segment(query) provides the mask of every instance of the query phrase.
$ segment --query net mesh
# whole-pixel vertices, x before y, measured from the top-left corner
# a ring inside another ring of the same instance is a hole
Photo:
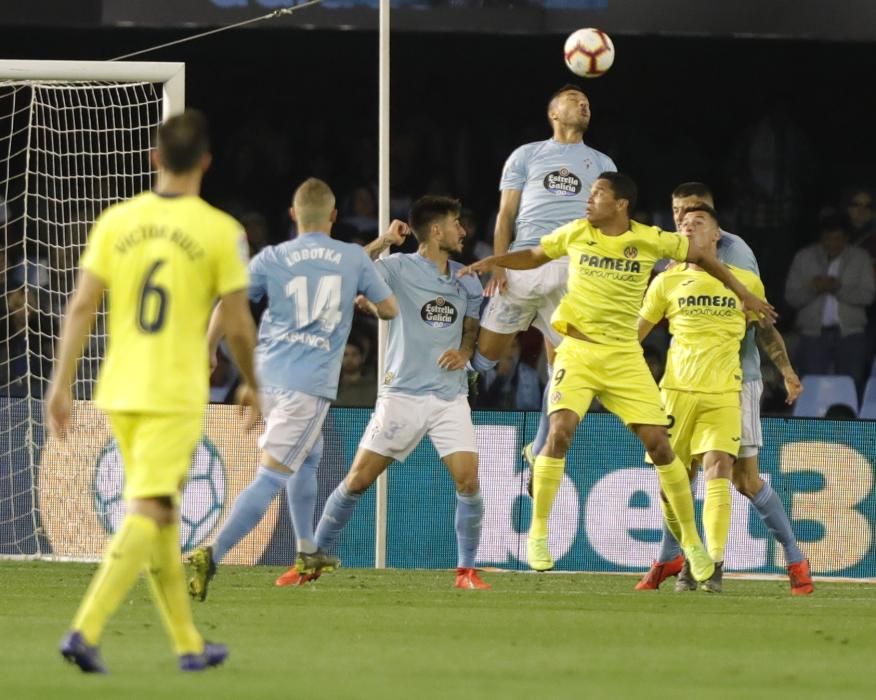
[[[4,274],[2,282],[3,302],[0,306],[0,396],[4,397],[0,417],[0,529],[12,530],[0,537],[6,554],[40,554],[37,501],[32,488],[38,445],[42,443],[42,417],[38,402],[47,386],[62,315],[75,282],[78,261],[93,221],[107,206],[150,188],[153,176],[149,155],[155,130],[162,118],[162,85],[144,82],[121,83],[0,80],[0,217]],[[74,398],[90,400],[106,338],[105,312],[101,309],[83,353],[74,388]]]

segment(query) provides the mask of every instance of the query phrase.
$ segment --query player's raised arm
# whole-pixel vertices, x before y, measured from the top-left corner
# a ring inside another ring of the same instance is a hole
[[[697,265],[724,284],[738,296],[747,310],[755,314],[764,322],[773,323],[778,317],[774,307],[765,300],[759,298],[750,292],[717,258],[711,251],[698,249],[690,245],[686,261]]]
[[[522,191],[514,189],[502,190],[494,233],[494,255],[498,256],[506,254],[514,236],[514,225],[520,206]],[[503,268],[497,268],[485,288],[485,296],[491,296],[495,294],[503,294],[507,288],[507,279]]]
[[[394,245],[402,245],[411,232],[409,226],[404,222],[400,220],[393,220],[390,224],[385,233],[364,247],[365,251],[372,260],[376,260],[384,251]]]
[[[553,260],[545,252],[541,246],[536,246],[532,248],[528,248],[501,255],[490,256],[460,269],[457,274],[458,277],[471,274],[478,274],[490,271],[495,268],[522,270],[535,269]]]
[[[51,434],[60,438],[65,437],[72,407],[72,399],[71,388],[78,360],[93,323],[96,311],[100,304],[105,287],[103,280],[87,270],[81,270],[76,290],[68,306],[61,331],[52,378],[46,397],[45,406],[46,418]]]

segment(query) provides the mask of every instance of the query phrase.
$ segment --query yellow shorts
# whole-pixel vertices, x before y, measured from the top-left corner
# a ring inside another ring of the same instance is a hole
[[[168,496],[178,503],[188,472],[194,450],[203,431],[203,414],[168,414],[110,413],[108,417],[112,431],[117,441],[124,465],[125,479],[124,500]]]
[[[711,394],[664,389],[662,393],[666,409],[670,419],[669,436],[671,445],[676,454],[686,466],[691,464],[692,458],[698,458],[710,451],[721,451],[736,457],[739,453],[742,425],[740,394],[736,392],[721,394]]]
[[[626,425],[636,424],[666,426],[669,422],[663,409],[659,390],[645,362],[641,346],[634,344],[626,346],[611,346],[565,337],[557,349],[548,404],[548,413],[563,409],[571,410],[581,417],[585,415],[595,395],[609,412],[616,414]]]

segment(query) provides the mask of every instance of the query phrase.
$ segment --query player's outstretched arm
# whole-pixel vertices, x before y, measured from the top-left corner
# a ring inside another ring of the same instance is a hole
[[[83,270],[79,276],[77,286],[66,312],[56,353],[56,359],[52,377],[45,401],[46,422],[51,434],[59,438],[65,437],[72,408],[72,396],[71,389],[78,360],[93,323],[96,311],[100,304],[105,287],[104,281],[87,270]]]
[[[786,391],[786,403],[791,406],[803,391],[802,383],[791,364],[783,338],[777,329],[772,325],[765,326],[757,325],[755,331],[758,344],[763,351],[768,355],[773,363],[782,375]]]
[[[745,309],[754,313],[761,320],[772,324],[778,317],[774,307],[766,301],[757,297],[748,290],[743,283],[734,276],[725,265],[719,262],[716,256],[707,250],[701,250],[691,245],[686,261],[697,265],[731,289],[741,300]]]
[[[386,232],[364,247],[364,249],[371,259],[375,260],[387,249],[394,245],[401,245],[411,232],[409,226],[404,222],[400,220],[393,220],[388,227]]]
[[[260,413],[257,379],[255,375],[253,358],[256,341],[256,330],[254,321],[250,311],[248,293],[246,288],[222,295],[220,302],[221,307],[219,311],[220,335],[224,335],[234,360],[243,377],[243,385],[238,391],[238,400],[251,408],[247,423],[249,428],[254,424]]]
[[[491,256],[459,269],[457,275],[459,277],[470,274],[479,274],[490,271],[494,268],[500,268],[520,270],[534,269],[543,265],[551,260],[540,245],[532,248],[528,248],[501,255]]]

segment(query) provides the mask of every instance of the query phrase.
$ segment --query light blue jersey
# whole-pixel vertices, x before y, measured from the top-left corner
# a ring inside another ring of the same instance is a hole
[[[725,264],[734,266],[754,273],[760,276],[758,264],[753,252],[746,242],[740,237],[734,234],[721,230],[721,237],[718,243],[717,252],[718,259]],[[743,374],[743,382],[761,379],[760,357],[756,341],[754,328],[749,328],[741,345],[741,358]]]
[[[573,144],[562,144],[551,139],[524,145],[513,151],[505,163],[500,184],[500,190],[521,190],[521,200],[515,223],[515,235],[510,250],[537,246],[540,238],[571,221],[585,217],[587,200],[593,183],[602,172],[617,171],[614,162],[606,155],[580,142]]]
[[[264,249],[250,261],[250,300],[259,301],[267,294],[268,304],[260,323],[255,362],[262,387],[301,392],[331,400],[336,398],[338,381],[345,345],[351,328],[356,294],[361,293],[376,304],[391,296],[391,291],[362,247],[334,240],[322,233],[303,233],[291,241]]]
[[[468,391],[465,369],[449,371],[438,366],[437,360],[447,349],[458,349],[462,338],[464,317],[479,319],[483,290],[476,276],[455,277],[462,264],[450,260],[448,275],[441,275],[434,263],[418,253],[406,254],[398,253],[379,260],[376,266],[398,299],[399,314],[389,322],[389,328],[384,377],[379,390],[380,395],[395,392],[417,395],[433,394],[444,400],[451,400]]]

